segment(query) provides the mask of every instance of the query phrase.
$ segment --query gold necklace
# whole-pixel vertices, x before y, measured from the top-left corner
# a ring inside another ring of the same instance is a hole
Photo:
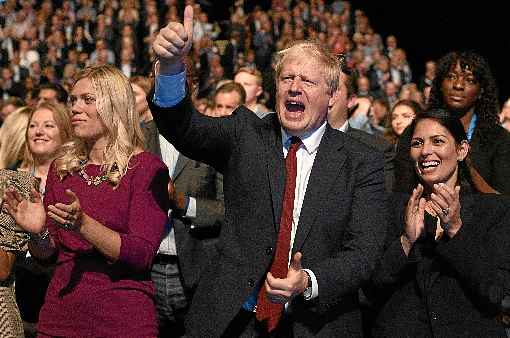
[[[85,171],[86,160],[82,165],[79,174],[87,183],[88,186],[92,185],[97,186],[108,179],[106,174],[104,174],[96,176],[89,176]]]

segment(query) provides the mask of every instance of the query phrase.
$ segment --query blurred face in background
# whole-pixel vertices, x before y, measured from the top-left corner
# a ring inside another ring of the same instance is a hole
[[[257,101],[257,97],[262,94],[262,88],[258,81],[258,78],[254,75],[250,74],[246,72],[241,72],[236,74],[234,80],[237,83],[241,84],[245,90],[246,94],[246,103],[249,104],[255,103]]]
[[[18,107],[15,106],[11,104],[6,104],[8,105],[3,106],[0,112],[0,120],[3,121],[4,121],[7,116],[18,108]]]
[[[501,122],[510,121],[510,99],[508,99],[504,104],[502,109],[500,113],[500,120]]]
[[[404,104],[400,104],[394,108],[391,117],[391,126],[396,135],[399,136],[402,134],[406,127],[410,125],[416,115],[412,108]]]
[[[238,93],[234,91],[229,92],[218,92],[214,98],[214,104],[213,115],[216,117],[227,116],[232,114],[232,113],[240,104],[241,99]]]
[[[149,109],[147,100],[146,99],[146,94],[144,90],[139,86],[137,84],[131,83],[131,86],[133,90],[135,97],[135,108],[136,110],[140,115],[144,113]]]
[[[62,143],[61,134],[58,125],[55,120],[53,112],[51,110],[42,108],[44,109],[39,109],[34,112],[30,121],[29,122],[27,130],[27,138],[29,149],[34,156],[40,158],[52,158],[56,153]]]
[[[49,101],[50,102],[57,103],[57,93],[55,90],[46,88],[45,89],[41,89],[39,92],[38,97],[39,102]]]

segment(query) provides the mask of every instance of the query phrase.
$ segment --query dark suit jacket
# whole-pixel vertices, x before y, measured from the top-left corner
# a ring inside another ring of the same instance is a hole
[[[503,194],[510,195],[510,133],[505,129],[498,125],[491,130],[486,143],[482,143],[479,136],[475,133],[471,142],[471,158],[475,167],[483,178],[496,190]]]
[[[510,200],[503,195],[461,194],[461,217],[463,225],[454,238],[443,237],[436,244],[433,240],[417,242],[407,258],[402,250],[399,238],[403,230],[405,206],[410,195],[404,194],[395,195],[393,206],[394,219],[388,232],[387,248],[373,279],[379,304],[379,309],[374,330],[374,337],[506,337],[503,327],[495,318],[499,311],[504,294],[510,292]]]
[[[384,153],[385,162],[384,166],[385,182],[386,189],[389,193],[393,191],[394,179],[395,178],[394,167],[395,152],[392,144],[382,137],[376,135],[370,134],[364,131],[357,129],[348,126],[346,133],[350,136],[372,147],[380,152]]]
[[[188,196],[195,198],[196,202],[196,218],[190,219],[178,215],[174,220],[174,226],[177,254],[179,258],[179,266],[187,293],[191,296],[200,275],[202,268],[208,264],[211,256],[215,249],[214,245],[219,234],[224,220],[223,185],[223,176],[212,167],[200,162],[192,160],[180,154],[178,158],[172,179],[174,183],[176,191],[184,193]]]
[[[174,108],[163,109],[151,103],[151,108],[161,133],[173,143],[179,151],[188,156],[209,164],[224,174],[225,220],[211,265],[202,272],[187,320],[187,335],[194,337],[219,337],[248,298],[265,278],[275,251],[283,198],[285,174],[280,125],[275,113],[260,119],[245,107],[239,107],[231,117],[211,118],[200,114],[193,110],[188,97]],[[311,301],[304,301],[302,297],[296,297],[291,304],[293,329],[296,336],[311,336],[334,337],[338,336],[361,337],[361,323],[357,292],[361,284],[368,280],[380,255],[386,228],[383,156],[369,147],[327,126],[316,156],[303,204],[293,249],[303,253],[302,266],[315,272],[318,282],[319,297]]]
[[[486,142],[482,143],[476,130],[470,144],[471,148],[470,155],[473,165],[492,188],[503,194],[510,195],[510,133],[499,125],[491,129]],[[395,182],[394,191],[409,192],[414,188],[416,183],[413,182],[414,172],[414,166],[409,156],[410,144],[411,137],[409,128],[407,128],[399,139],[395,160]]]

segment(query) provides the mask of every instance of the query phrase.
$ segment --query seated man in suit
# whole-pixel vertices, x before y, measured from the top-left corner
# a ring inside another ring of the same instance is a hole
[[[211,165],[224,174],[225,222],[209,265],[202,271],[186,322],[187,335],[191,337],[248,336],[339,336],[362,337],[358,289],[370,276],[381,253],[386,227],[386,202],[382,154],[330,127],[326,120],[328,111],[335,101],[340,69],[339,61],[319,44],[312,42],[301,42],[281,52],[276,69],[277,99],[277,113],[261,119],[241,105],[232,115],[221,118],[204,117],[192,107],[188,91],[185,87],[185,70],[182,59],[190,49],[193,29],[193,8],[187,5],[183,23],[171,22],[159,32],[152,46],[160,61],[156,68],[156,84],[150,107],[161,133],[185,155]]]
[[[384,171],[385,173],[385,185],[388,192],[393,192],[394,174],[394,165],[393,161],[395,156],[392,145],[382,137],[368,133],[350,126],[348,120],[350,110],[355,110],[355,97],[356,99],[355,80],[352,71],[345,62],[343,56],[340,61],[342,71],[340,75],[337,96],[337,100],[329,112],[328,117],[328,121],[332,128],[345,132],[350,136],[384,153],[385,161]]]

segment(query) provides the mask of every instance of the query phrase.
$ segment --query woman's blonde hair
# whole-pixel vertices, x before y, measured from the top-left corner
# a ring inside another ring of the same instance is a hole
[[[23,155],[25,154],[26,142],[25,136],[30,116],[33,112],[33,108],[27,107],[21,107],[14,111],[6,117],[0,130],[0,168],[12,168],[19,162],[23,160]]]
[[[126,76],[116,68],[110,65],[100,65],[86,68],[78,74],[74,84],[83,79],[89,79],[96,94],[96,107],[98,115],[105,127],[108,139],[103,155],[102,171],[106,176],[106,180],[116,188],[121,179],[127,172],[130,160],[137,150],[144,147],[143,135],[139,123],[139,116],[135,109],[135,101],[132,88]],[[56,171],[62,180],[66,175],[79,171],[88,157],[87,149],[83,140],[76,139],[62,146],[62,152],[56,161]]]
[[[32,118],[36,111],[44,109],[51,111],[53,115],[53,118],[59,130],[60,137],[63,144],[71,140],[72,136],[72,128],[70,118],[70,113],[68,109],[65,105],[59,103],[55,103],[51,101],[43,101],[37,105],[35,109],[33,109],[29,116],[28,125],[30,125]],[[25,168],[31,169],[35,164],[35,160],[31,150],[30,149],[28,141],[28,127],[25,133],[25,140],[26,144],[23,161],[20,167]],[[58,156],[58,151],[57,154],[53,154],[54,156]]]

